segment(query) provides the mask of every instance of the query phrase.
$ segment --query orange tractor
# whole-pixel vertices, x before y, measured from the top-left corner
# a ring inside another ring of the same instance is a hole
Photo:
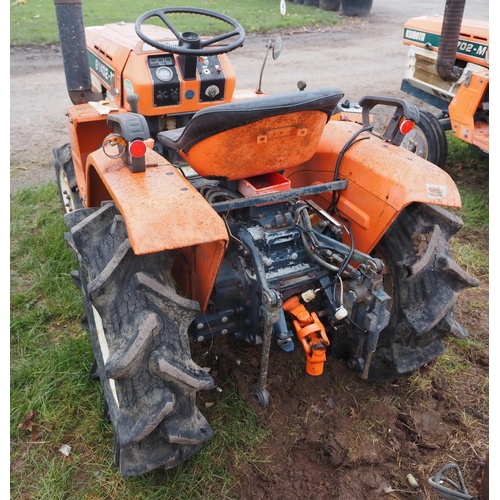
[[[461,207],[458,189],[448,174],[423,158],[411,157],[399,144],[418,118],[418,109],[404,101],[371,96],[361,99],[362,123],[349,119],[342,106],[343,91],[335,87],[309,90],[300,82],[298,91],[269,97],[259,89],[236,90],[236,75],[226,54],[242,45],[246,36],[241,24],[223,14],[196,8],[162,8],[145,13],[133,24],[120,23],[84,28],[81,4],[73,0],[55,0],[68,91],[73,103],[67,113],[70,143],[54,150],[55,171],[68,232],[65,237],[80,266],[71,276],[82,293],[86,314],[81,324],[89,331],[95,358],[91,375],[102,384],[106,414],[114,427],[114,456],[123,476],[134,476],[158,468],[170,468],[190,457],[213,434],[209,423],[196,406],[196,393],[214,388],[214,379],[191,359],[191,343],[210,344],[215,337],[227,336],[260,349],[260,365],[254,391],[257,403],[267,408],[271,396],[266,387],[271,348],[286,357],[293,348],[303,349],[308,377],[321,377],[330,356],[342,357],[363,379],[374,380],[411,374],[443,353],[445,336],[464,337],[468,333],[453,317],[460,290],[479,284],[452,260],[448,241],[462,227],[462,220],[442,207]],[[375,104],[395,107],[394,116],[383,132],[375,134],[369,115]],[[194,30],[201,15],[223,24],[227,30],[203,37]],[[175,20],[181,13],[191,23],[192,31],[178,31]],[[277,58],[281,37],[272,37],[267,46]]]
[[[420,120],[412,132],[405,137],[402,146],[441,167],[446,164],[448,142],[445,132],[451,130],[454,136],[469,144],[470,148],[482,156],[488,156],[489,150],[489,22],[463,19],[465,0],[447,0],[443,16],[422,16],[410,19],[404,24],[403,42],[410,46],[407,71],[402,83],[402,90],[437,109],[440,113],[434,114],[426,110],[420,112]]]

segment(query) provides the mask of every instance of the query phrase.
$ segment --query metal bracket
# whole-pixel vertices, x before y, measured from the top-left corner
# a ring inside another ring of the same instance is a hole
[[[367,380],[372,357],[377,347],[380,333],[388,324],[391,316],[387,308],[387,304],[391,298],[383,289],[383,279],[382,274],[383,268],[377,269],[369,268],[367,265],[360,278],[350,285],[349,297],[354,303],[352,309],[352,317],[354,322],[362,327],[366,333],[363,342],[357,345],[363,348],[365,355],[364,360],[360,362],[361,351],[356,353],[351,363],[352,366],[357,366],[362,372],[360,377]]]
[[[245,230],[240,230],[238,234],[248,253],[253,266],[256,277],[261,289],[261,300],[260,315],[264,321],[263,341],[258,384],[254,392],[257,400],[261,407],[266,408],[269,403],[269,393],[266,388],[271,343],[274,324],[279,322],[282,311],[282,299],[281,294],[277,291],[269,288],[265,274],[265,269],[258,250],[253,243],[253,239],[250,233]]]

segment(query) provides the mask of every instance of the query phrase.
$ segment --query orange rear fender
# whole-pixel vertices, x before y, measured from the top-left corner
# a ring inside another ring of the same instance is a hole
[[[174,276],[178,283],[189,296],[200,303],[202,310],[206,307],[221,262],[229,239],[225,224],[221,218],[210,205],[176,168],[155,152],[148,149],[146,159],[146,172],[132,173],[121,159],[109,159],[100,148],[87,157],[87,207],[97,207],[105,200],[113,200],[123,216],[132,248],[137,255],[147,254],[169,250],[177,250],[178,257],[174,265]]]
[[[352,230],[357,250],[367,253],[371,251],[400,212],[410,203],[419,202],[461,208],[460,195],[454,182],[446,172],[405,149],[385,142],[374,135],[363,133],[360,137],[369,137],[354,144],[345,154],[339,167],[339,179],[348,179],[348,187],[341,192],[337,207],[340,214],[352,221]],[[332,120],[327,124],[316,153],[309,161],[297,167],[285,171],[284,175],[290,179],[293,188],[332,181],[338,156],[343,147],[360,126],[353,122]],[[331,193],[316,195],[313,199],[323,208],[327,208],[331,201]]]

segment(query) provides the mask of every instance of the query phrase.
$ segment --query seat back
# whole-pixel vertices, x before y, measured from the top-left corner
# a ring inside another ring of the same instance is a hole
[[[200,176],[213,179],[237,180],[278,171],[299,165],[310,159],[315,152],[326,124],[334,112],[343,94],[340,89],[330,88],[285,94],[242,101],[211,107],[198,112],[183,129],[161,132],[157,139],[165,146],[179,153]]]

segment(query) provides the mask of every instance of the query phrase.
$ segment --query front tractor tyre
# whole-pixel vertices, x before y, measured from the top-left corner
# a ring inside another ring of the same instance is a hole
[[[212,437],[211,427],[196,406],[196,391],[211,389],[214,385],[213,379],[191,359],[187,328],[199,311],[198,303],[177,295],[171,273],[173,254],[169,252],[138,256],[132,250],[124,222],[114,203],[108,202],[98,209],[84,209],[66,214],[65,221],[70,231],[65,238],[79,261],[79,277],[73,278],[83,294],[86,316],[86,324],[89,330],[95,359],[91,376],[100,381],[105,401],[105,416],[111,421],[114,431],[113,449],[115,461],[124,477],[142,474],[161,467],[169,469],[184,461],[199,449],[202,443]]]
[[[391,315],[390,323],[380,334],[378,345],[372,359],[368,376],[370,380],[395,378],[412,373],[441,355],[445,350],[443,339],[449,335],[458,338],[466,337],[469,333],[455,318],[455,309],[460,290],[479,285],[479,281],[472,277],[457,265],[450,255],[449,240],[463,225],[462,220],[437,205],[415,204],[404,209],[380,241],[372,255],[382,258],[386,266],[384,285],[387,293],[392,297],[390,309]]]
[[[447,138],[444,130],[436,116],[429,112],[420,110],[419,112],[420,118],[411,131],[406,135],[401,143],[401,147],[405,148],[420,157],[444,169],[446,163],[448,148]]]
[[[70,143],[53,150],[54,158],[53,163],[55,170],[55,177],[61,203],[64,215],[65,214],[84,207],[79,195],[74,165],[72,157]]]

